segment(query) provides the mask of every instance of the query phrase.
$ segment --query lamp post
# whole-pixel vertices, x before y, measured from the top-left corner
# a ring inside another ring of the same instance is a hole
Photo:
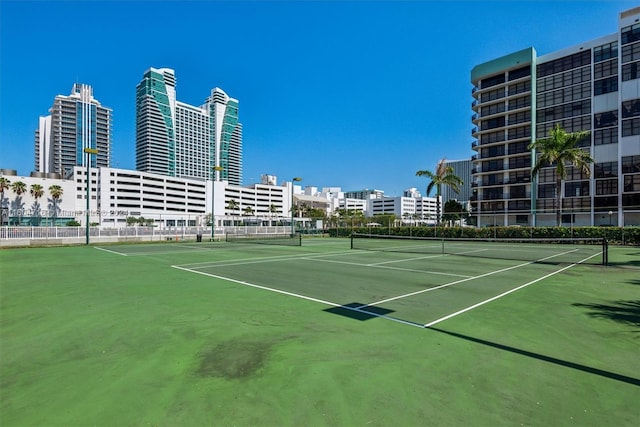
[[[215,229],[215,183],[217,179],[218,172],[223,170],[223,167],[218,166],[214,166],[213,169],[212,193],[212,201],[211,224],[211,241],[215,241],[215,235],[214,237]]]
[[[294,224],[294,188],[295,182],[299,182],[302,181],[302,177],[295,177],[292,179],[291,192],[291,233],[292,237],[295,233]]]
[[[90,218],[90,186],[91,182],[90,175],[90,168],[91,154],[95,155],[98,154],[98,149],[84,148],[83,151],[86,155],[86,211],[86,218],[85,220],[86,224],[86,228],[85,232],[86,236],[86,245],[89,245],[90,241],[90,236],[89,238],[90,230],[89,224]]]
[[[612,224],[612,217],[613,211],[610,210],[608,213],[609,217],[609,225],[611,228]]]

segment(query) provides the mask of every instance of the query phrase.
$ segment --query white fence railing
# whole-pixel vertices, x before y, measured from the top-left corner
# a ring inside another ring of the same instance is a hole
[[[204,239],[210,239],[212,235],[211,227],[167,227],[163,228],[134,226],[132,227],[111,228],[101,227],[89,227],[89,238],[98,241],[118,241],[134,238],[141,240],[195,240],[199,234]],[[26,241],[33,241],[37,244],[46,244],[46,240],[78,240],[78,242],[86,240],[86,227],[47,227],[25,226],[1,226],[0,231],[0,241],[4,242],[17,240]],[[216,227],[214,238],[218,240],[223,240],[226,233],[243,234],[285,234],[291,231],[289,226],[228,226],[226,227]]]

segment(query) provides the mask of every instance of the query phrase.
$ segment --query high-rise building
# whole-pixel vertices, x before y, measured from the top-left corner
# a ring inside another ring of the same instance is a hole
[[[40,172],[47,173],[57,173],[67,177],[71,175],[75,166],[86,166],[85,161],[86,157],[82,150],[86,148],[98,150],[98,154],[90,156],[91,160],[91,167],[110,167],[112,130],[112,110],[101,105],[99,101],[93,97],[93,88],[88,85],[76,83],[73,87],[71,94],[67,96],[60,95],[56,96],[49,116],[40,117],[39,126],[35,133],[35,169]]]
[[[446,165],[451,167],[455,176],[459,177],[462,181],[462,185],[459,186],[459,191],[455,192],[449,185],[443,185],[441,190],[442,192],[442,200],[443,204],[450,200],[456,200],[462,202],[468,202],[471,195],[471,186],[472,182],[471,175],[472,164],[471,160],[445,160]]]
[[[472,149],[478,153],[473,158],[472,208],[479,225],[555,225],[557,209],[561,209],[563,225],[640,225],[640,7],[620,13],[616,33],[539,57],[533,47],[475,66],[471,73],[473,104]],[[556,180],[554,167],[544,167],[532,181],[531,172],[534,153],[528,148],[532,141],[549,136],[549,132],[557,123],[568,132],[589,131],[590,135],[579,144],[596,160],[589,176],[572,167],[568,167],[567,179],[561,185],[561,205],[556,207]]]
[[[204,105],[197,107],[176,100],[176,80],[174,70],[166,68],[157,69],[151,68],[144,73],[142,81],[137,85],[136,96],[136,170],[178,177],[208,179],[221,179],[235,185],[240,185],[242,180],[242,126],[238,119],[238,100],[229,97],[222,89],[213,88]],[[214,167],[221,168],[214,178]]]

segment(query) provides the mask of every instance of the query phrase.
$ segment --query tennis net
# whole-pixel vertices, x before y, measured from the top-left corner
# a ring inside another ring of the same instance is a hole
[[[351,249],[408,253],[468,256],[474,257],[529,261],[541,263],[562,264],[582,263],[608,265],[608,245],[606,239],[600,238],[558,238],[554,239],[540,238],[446,238],[400,236],[365,234],[354,233],[351,237]]]
[[[236,243],[264,244],[269,245],[298,246],[302,246],[301,234],[268,234],[226,233],[226,241]]]

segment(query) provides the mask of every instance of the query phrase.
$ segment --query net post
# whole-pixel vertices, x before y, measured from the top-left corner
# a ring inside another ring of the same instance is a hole
[[[602,263],[604,266],[608,266],[608,241],[606,237],[604,238],[603,239],[603,258]]]
[[[350,238],[350,249],[353,250],[354,242],[353,243],[354,238],[353,233],[351,233]]]

